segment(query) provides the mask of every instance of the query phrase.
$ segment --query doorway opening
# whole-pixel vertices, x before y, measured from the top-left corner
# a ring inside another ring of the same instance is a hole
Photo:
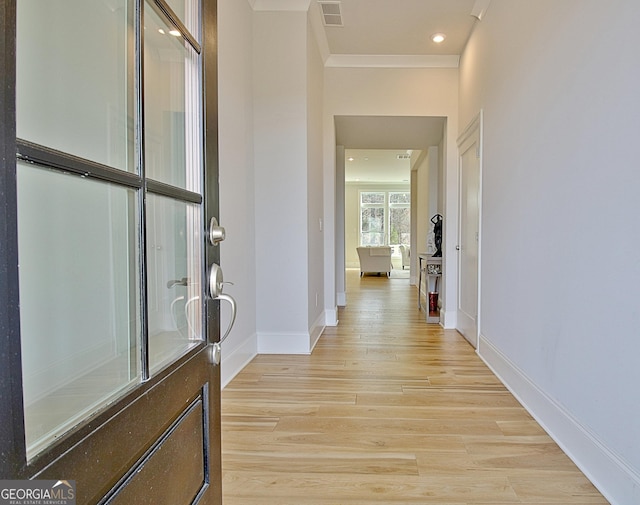
[[[418,253],[434,252],[431,216],[441,212],[444,201],[444,154],[443,143],[446,121],[445,117],[407,116],[336,116],[336,245],[336,284],[338,306],[345,306],[347,301],[345,275],[346,269],[360,269],[361,265],[357,250],[359,246],[390,247],[391,277],[406,278],[411,285],[416,285],[418,280]]]

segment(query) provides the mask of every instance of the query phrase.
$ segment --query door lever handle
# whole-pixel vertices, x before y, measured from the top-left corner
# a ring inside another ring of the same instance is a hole
[[[212,299],[222,301],[227,301],[231,306],[231,319],[228,328],[218,342],[213,343],[211,357],[212,363],[219,365],[221,360],[221,344],[228,336],[235,322],[236,316],[236,302],[234,298],[228,295],[222,293],[224,283],[221,267],[215,263],[211,265],[211,269],[209,275],[209,293]]]
[[[213,343],[211,353],[211,357],[212,363],[216,365],[220,365],[221,361],[221,346],[222,344],[229,334],[235,322],[236,316],[236,303],[233,297],[225,294],[219,294],[214,300],[226,301],[230,303],[231,307],[231,319],[229,323],[228,327],[224,334],[218,342]]]
[[[236,316],[236,302],[234,298],[229,295],[223,294],[219,294],[214,300],[223,300],[229,302],[231,306],[231,319],[227,329],[223,335],[220,339],[218,343],[221,344],[226,339],[230,332],[235,322]]]

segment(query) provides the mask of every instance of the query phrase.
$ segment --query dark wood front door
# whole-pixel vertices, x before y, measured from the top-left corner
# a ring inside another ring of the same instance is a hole
[[[217,141],[216,0],[0,0],[0,21],[3,43],[0,65],[0,169],[0,433],[0,480],[56,480],[76,482],[76,504],[221,504],[220,371],[212,347],[220,338],[218,302],[207,295],[207,271],[219,261],[217,249],[206,242],[206,223],[218,213]]]

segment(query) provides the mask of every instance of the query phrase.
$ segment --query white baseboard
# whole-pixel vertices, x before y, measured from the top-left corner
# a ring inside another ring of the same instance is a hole
[[[257,335],[254,333],[238,346],[234,349],[228,352],[226,351],[224,342],[222,347],[221,378],[221,388],[223,389],[257,354]]]
[[[485,336],[481,335],[479,341],[479,355],[518,400],[598,489],[612,505],[623,505],[640,504],[640,475],[609,449],[556,401],[545,393],[492,344]]]
[[[310,354],[326,327],[326,320],[329,316],[323,312],[314,323],[309,334],[297,333],[268,333],[264,332],[252,335],[231,351],[226,351],[224,344],[222,350],[221,387],[224,388],[257,354]]]
[[[335,309],[325,311],[325,325],[327,326],[331,326],[333,327],[338,325],[338,308],[336,305]]]
[[[457,321],[457,315],[456,311],[448,311],[440,310],[440,317],[441,325],[446,329],[456,329]]]
[[[311,350],[310,345],[310,333],[286,332],[259,332],[257,340],[258,344],[257,350],[259,354],[310,354]]]
[[[313,324],[309,334],[309,354],[313,350],[323,332],[326,327],[326,321],[329,316],[326,310],[325,312],[321,313],[320,315]]]

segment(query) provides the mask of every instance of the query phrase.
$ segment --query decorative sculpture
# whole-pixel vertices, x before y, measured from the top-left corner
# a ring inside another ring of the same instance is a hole
[[[433,223],[434,227],[434,231],[436,251],[433,255],[433,257],[442,257],[442,236],[443,216],[439,214],[435,214],[431,219],[432,224]]]

